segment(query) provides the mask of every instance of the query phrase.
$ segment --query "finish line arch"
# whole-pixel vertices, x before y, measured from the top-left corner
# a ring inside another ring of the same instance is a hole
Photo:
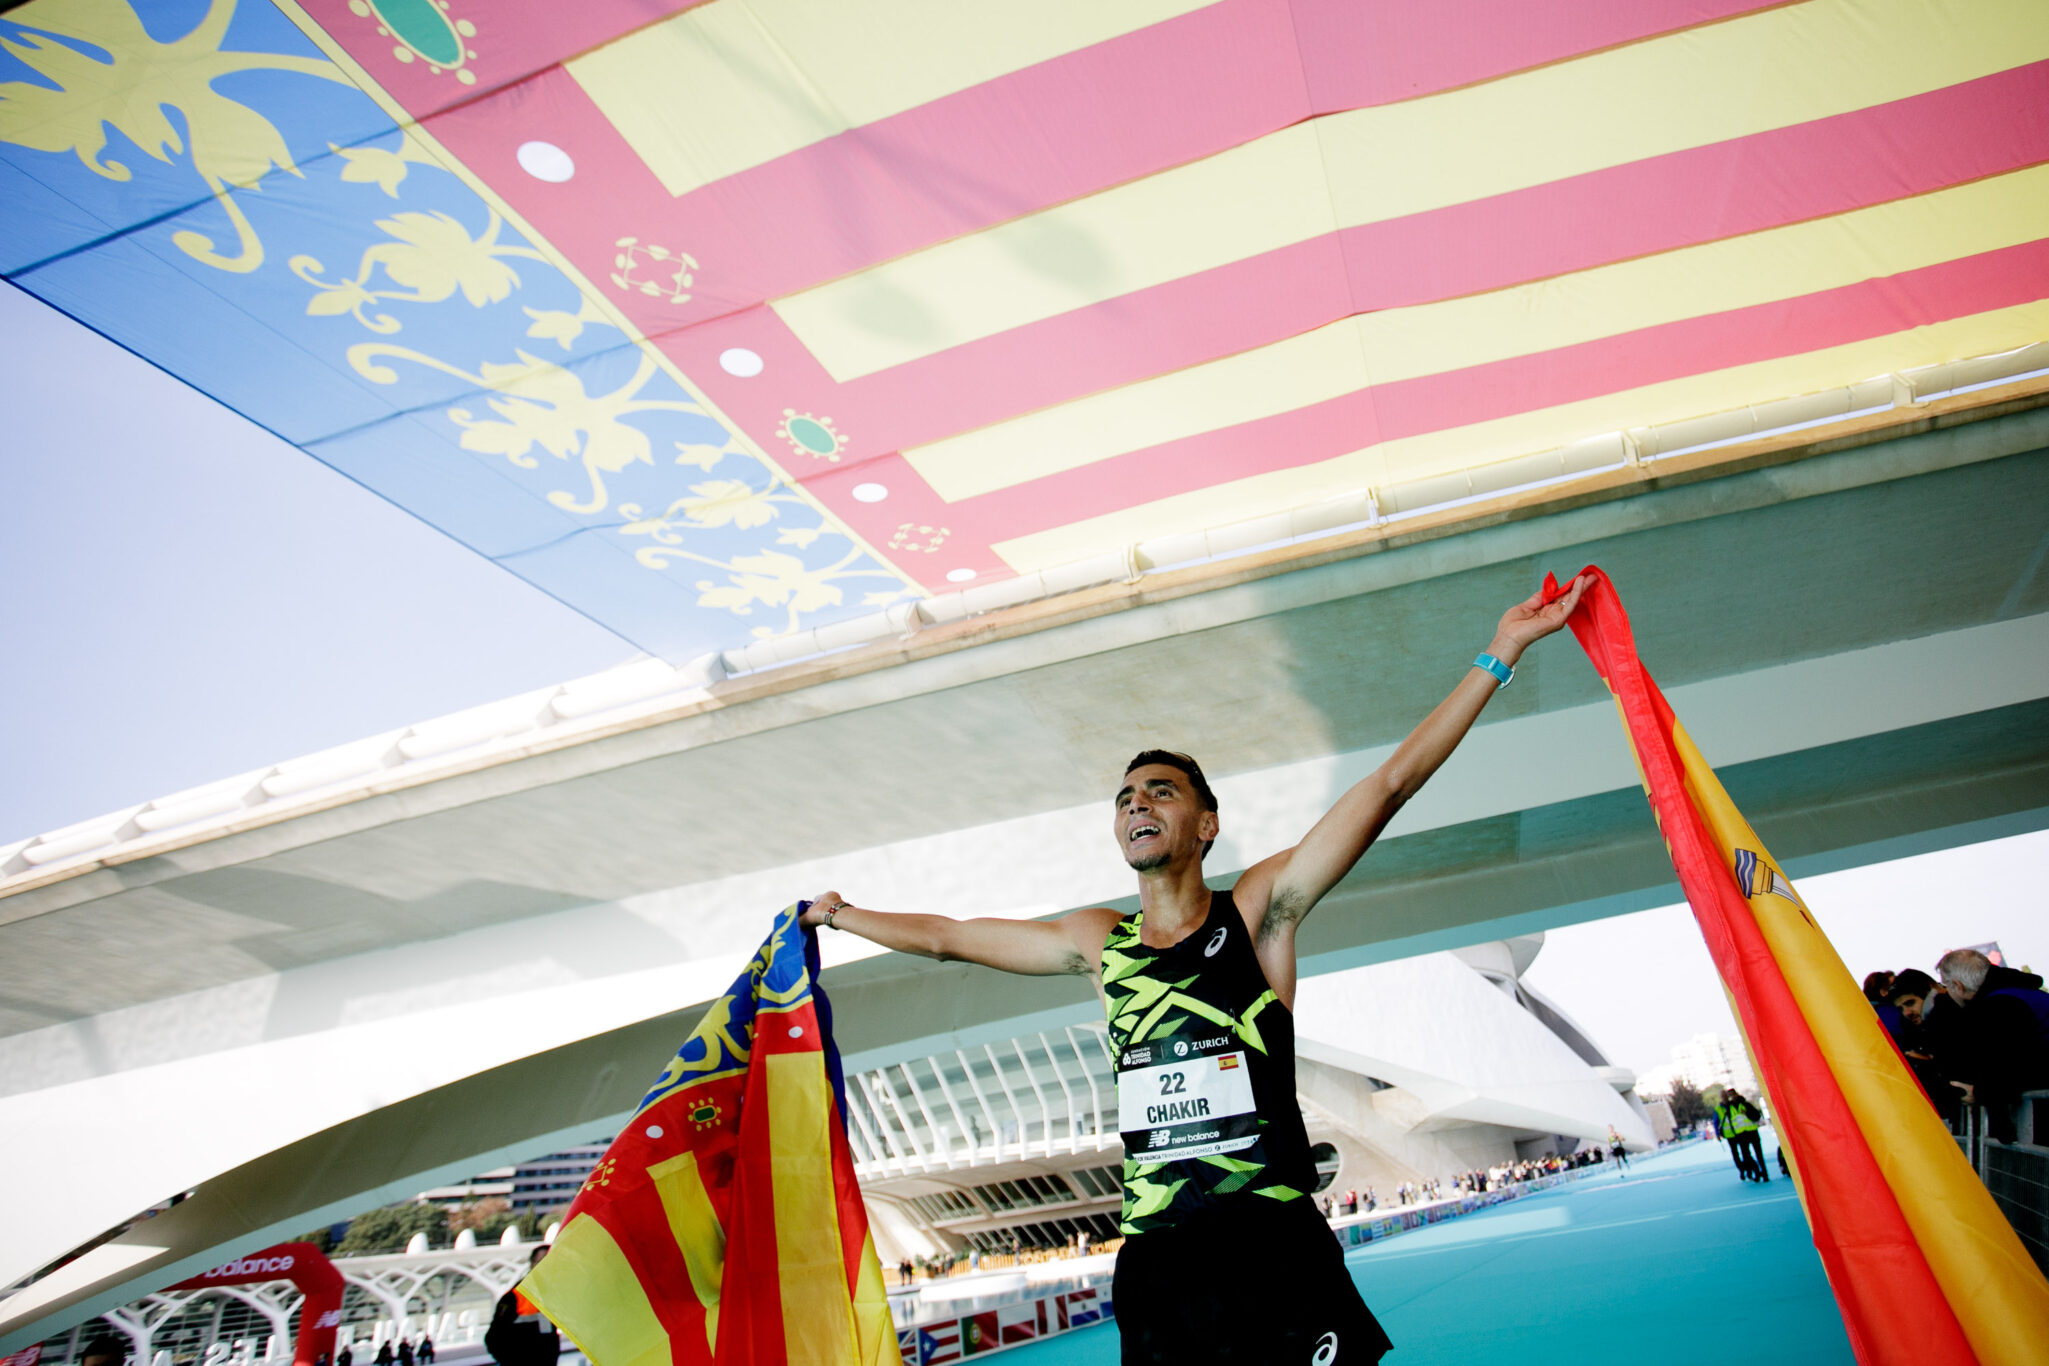
[[[332,1361],[346,1283],[341,1273],[318,1247],[308,1242],[280,1243],[221,1265],[167,1288],[173,1290],[208,1290],[287,1280],[304,1296],[299,1309],[300,1323],[294,1346],[293,1366],[317,1366]]]

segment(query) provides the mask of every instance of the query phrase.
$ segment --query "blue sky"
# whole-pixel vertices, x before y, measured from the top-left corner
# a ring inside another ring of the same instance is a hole
[[[0,336],[5,338],[9,417],[0,446],[0,582],[8,587],[6,646],[0,650],[0,843],[215,779],[605,668],[638,653],[624,641],[210,399],[9,285],[0,284]]]

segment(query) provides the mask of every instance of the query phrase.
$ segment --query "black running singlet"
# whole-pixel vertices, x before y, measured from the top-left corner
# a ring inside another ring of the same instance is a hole
[[[1314,1166],[1296,1096],[1293,1015],[1270,989],[1229,891],[1215,891],[1203,926],[1170,948],[1153,949],[1140,942],[1143,912],[1121,920],[1104,942],[1102,978],[1117,1076],[1120,1127],[1125,1148],[1121,1231],[1129,1236],[1174,1226],[1192,1214],[1230,1202],[1303,1200],[1314,1185]]]

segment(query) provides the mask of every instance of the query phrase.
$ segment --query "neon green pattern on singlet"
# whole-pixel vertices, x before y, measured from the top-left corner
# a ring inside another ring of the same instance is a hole
[[[1148,975],[1160,962],[1155,956],[1128,951],[1139,944],[1141,917],[1135,915],[1119,923],[1106,939],[1102,961],[1102,981],[1113,1054],[1149,1040],[1170,1038],[1193,1018],[1229,1031],[1249,1049],[1264,1055],[1269,1049],[1258,1023],[1260,1015],[1279,998],[1269,988],[1236,1015],[1190,993],[1200,975],[1171,980]],[[1270,1176],[1265,1160],[1246,1160],[1226,1154],[1174,1162],[1142,1162],[1127,1152],[1123,1164],[1124,1202],[1119,1230],[1129,1236],[1174,1223],[1183,1205],[1244,1191],[1283,1201],[1301,1198],[1305,1193]]]

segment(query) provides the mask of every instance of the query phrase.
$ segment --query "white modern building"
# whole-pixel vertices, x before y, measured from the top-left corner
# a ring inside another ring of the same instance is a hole
[[[1653,1147],[1656,1139],[1627,1069],[1611,1066],[1574,1023],[1520,980],[1543,944],[1537,934],[1304,979],[1296,1003],[1299,1100],[1330,1186],[1383,1190],[1603,1141],[1612,1125],[1634,1149]],[[1122,1158],[1110,1055],[1102,1025],[1089,1023],[921,1057],[849,1075],[850,1134],[884,1260],[960,1250],[1062,1245],[1085,1231],[1095,1242],[1116,1237]]]

